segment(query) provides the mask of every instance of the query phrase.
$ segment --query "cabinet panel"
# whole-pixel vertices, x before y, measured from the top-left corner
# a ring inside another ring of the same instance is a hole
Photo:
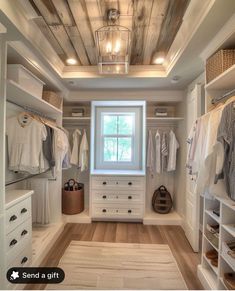
[[[112,176],[96,176],[91,178],[91,185],[92,189],[111,189],[128,190],[144,190],[145,185],[144,181],[146,180],[142,177],[136,177],[130,176],[126,177]]]
[[[94,203],[116,203],[123,202],[128,204],[137,203],[142,203],[144,200],[144,193],[141,191],[127,191],[109,190],[96,190],[92,191],[93,198],[92,196],[92,198]]]
[[[6,233],[8,234],[23,222],[29,218],[31,217],[31,197],[30,197],[11,207],[6,210]]]
[[[29,219],[23,223],[10,233],[6,236],[6,245],[7,261],[10,261],[11,259],[16,257],[19,253],[31,239],[32,231],[32,224],[31,219]]]
[[[121,219],[142,219],[143,217],[143,206],[142,204],[130,205],[129,206],[121,204],[106,204],[108,205],[93,204],[92,208],[93,218],[107,218],[112,219],[112,218],[116,219],[120,218]]]

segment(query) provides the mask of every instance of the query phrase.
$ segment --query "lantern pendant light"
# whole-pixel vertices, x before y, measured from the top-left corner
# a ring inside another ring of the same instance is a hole
[[[117,21],[120,15],[119,11],[115,9],[109,9],[107,15],[108,25],[102,27],[95,32],[97,49],[98,66],[100,74],[126,74],[128,73],[130,54],[130,47],[131,31],[127,28],[123,26],[118,25]]]

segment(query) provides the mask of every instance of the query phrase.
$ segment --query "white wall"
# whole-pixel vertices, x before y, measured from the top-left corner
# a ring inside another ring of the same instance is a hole
[[[70,91],[66,98],[69,102],[79,102],[101,100],[145,100],[149,102],[179,102],[183,100],[184,93],[180,90],[150,90],[152,89],[146,90],[141,90],[143,89],[135,90],[127,89],[129,90],[122,90],[112,89],[110,90],[94,90],[74,91]]]

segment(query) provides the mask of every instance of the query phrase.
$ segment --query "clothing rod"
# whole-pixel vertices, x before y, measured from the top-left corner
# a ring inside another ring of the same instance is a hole
[[[8,186],[16,183],[21,182],[25,180],[27,180],[34,177],[44,174],[50,171],[52,169],[49,169],[44,172],[36,174],[33,174],[26,177],[20,178],[16,180],[6,183],[5,186]],[[53,181],[57,179],[54,178],[50,179],[49,177],[48,180],[53,180]]]
[[[24,106],[19,104],[12,101],[7,100],[7,102],[19,107],[25,110],[26,111],[30,112],[43,118],[45,118],[52,121],[56,122],[56,119],[54,119],[42,113],[27,106]]]
[[[231,95],[235,93],[235,89],[233,89],[223,95],[217,98],[216,97],[212,99],[211,103],[214,104],[219,101],[230,96]]]

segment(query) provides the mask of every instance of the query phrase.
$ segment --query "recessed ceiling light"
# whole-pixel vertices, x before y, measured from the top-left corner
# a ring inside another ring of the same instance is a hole
[[[180,80],[180,76],[175,76],[171,79],[171,83],[175,84],[179,82]]]
[[[160,58],[156,58],[154,62],[155,64],[159,64],[159,65],[164,63],[165,59],[162,57],[158,57]]]
[[[73,65],[77,64],[77,60],[73,58],[69,58],[66,60],[67,64],[72,65]]]
[[[162,65],[164,63],[165,59],[165,53],[163,52],[156,52],[154,55],[154,64]]]

